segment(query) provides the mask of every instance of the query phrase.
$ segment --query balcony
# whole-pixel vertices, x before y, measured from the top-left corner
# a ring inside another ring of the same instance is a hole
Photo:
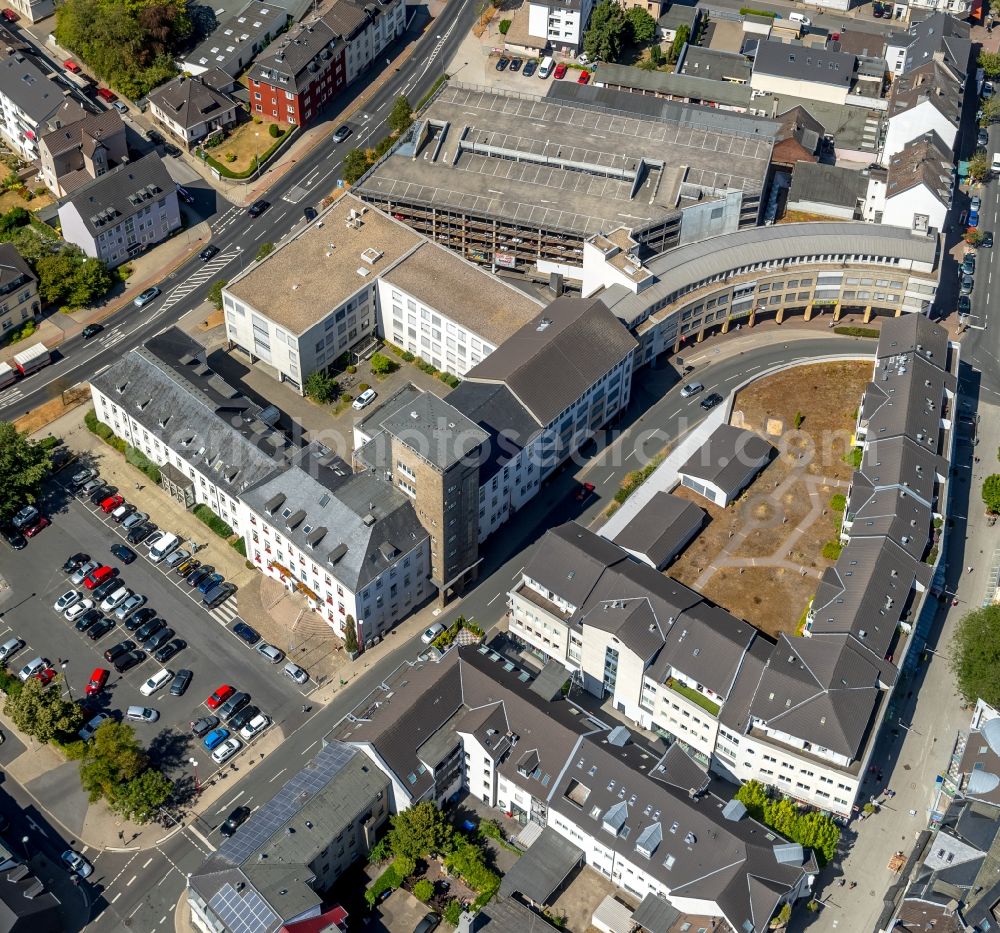
[[[533,604],[544,611],[551,616],[565,622],[573,615],[560,607],[550,600],[543,596],[531,587],[526,586],[522,583],[514,592],[514,595],[518,596]]]
[[[718,718],[721,706],[700,692],[673,678],[668,678],[666,685],[675,692],[687,699],[707,712],[715,718]]]

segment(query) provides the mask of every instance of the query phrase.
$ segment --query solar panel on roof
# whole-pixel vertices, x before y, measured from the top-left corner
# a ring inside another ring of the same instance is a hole
[[[209,907],[223,922],[230,933],[259,933],[272,927],[280,919],[254,888],[249,887],[239,892],[229,883],[225,883],[209,902]]]

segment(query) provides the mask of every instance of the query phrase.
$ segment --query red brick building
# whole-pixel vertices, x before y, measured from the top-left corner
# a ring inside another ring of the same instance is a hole
[[[308,124],[326,102],[346,84],[346,44],[323,20],[313,20],[291,30],[270,46],[256,61],[249,73],[248,80],[252,113],[268,120],[301,125]]]

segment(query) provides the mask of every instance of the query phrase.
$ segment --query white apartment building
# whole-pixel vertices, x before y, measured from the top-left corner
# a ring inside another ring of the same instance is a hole
[[[528,8],[528,35],[536,39],[543,41],[548,49],[564,53],[575,54],[582,48],[583,36],[589,23],[589,19],[594,5],[593,0],[549,0],[541,2],[530,0]]]
[[[330,8],[321,13],[321,17],[333,31],[347,42],[345,58],[346,66],[346,82],[350,83],[384,51],[386,47],[404,32],[406,25],[406,6],[403,0],[376,0],[372,3],[364,3],[357,0],[337,0]]]
[[[311,372],[334,370],[344,354],[369,352],[380,336],[430,362],[440,370],[462,376],[541,309],[541,304],[386,215],[348,194],[260,262],[252,264],[223,289],[227,339],[254,361],[262,360],[278,371],[279,379],[300,391]]]

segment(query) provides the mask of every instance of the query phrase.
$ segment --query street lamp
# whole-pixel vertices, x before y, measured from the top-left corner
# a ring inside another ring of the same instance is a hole
[[[192,766],[194,770],[195,780],[195,787],[196,793],[201,793],[201,785],[198,772],[198,761],[193,757],[189,758],[189,762]]]
[[[244,270],[244,252],[242,246],[236,245],[236,251],[240,254],[241,264],[240,270],[242,274]]]
[[[21,840],[24,847],[25,853],[26,861],[30,859],[30,853],[29,855],[28,844],[31,838],[27,835],[24,835]]]

